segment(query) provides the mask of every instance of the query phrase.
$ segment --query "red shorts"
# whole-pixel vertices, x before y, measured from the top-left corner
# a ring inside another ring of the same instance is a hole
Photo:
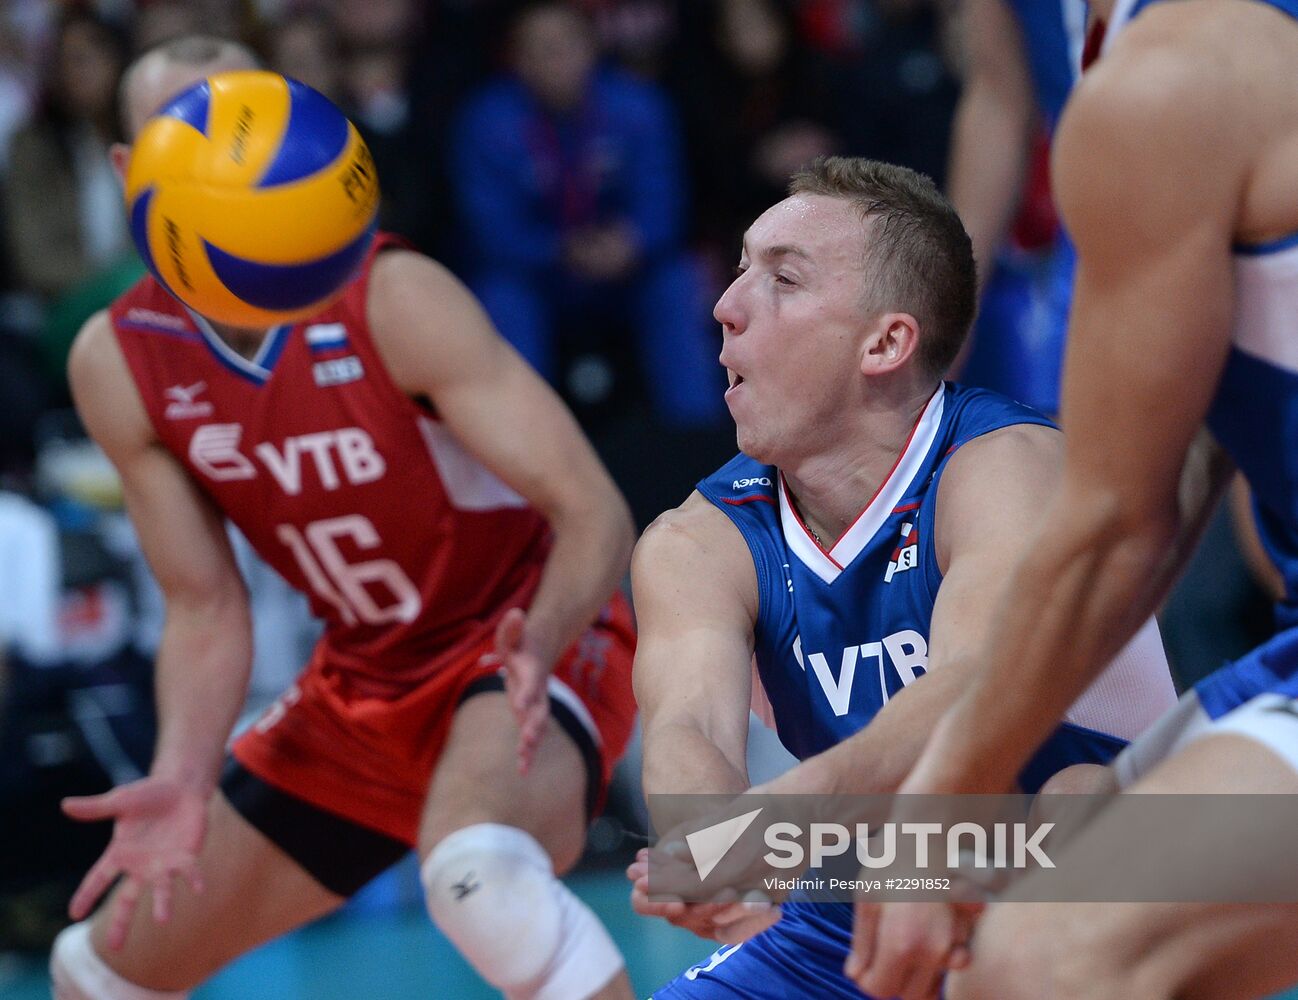
[[[233,744],[232,752],[242,766],[269,785],[310,804],[413,846],[430,780],[449,733],[454,713],[465,696],[497,675],[497,669],[478,662],[495,647],[490,629],[481,641],[448,654],[425,681],[391,697],[358,694],[322,642],[296,683]],[[561,658],[550,679],[550,694],[559,711],[578,721],[592,743],[598,759],[596,799],[601,802],[613,768],[625,749],[636,716],[630,676],[635,643],[633,620],[625,598],[617,594],[597,621]]]

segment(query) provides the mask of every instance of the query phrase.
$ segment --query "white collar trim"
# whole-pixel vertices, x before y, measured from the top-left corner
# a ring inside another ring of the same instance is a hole
[[[895,465],[874,496],[854,522],[830,549],[826,550],[814,539],[792,505],[783,474],[778,476],[780,516],[784,538],[791,552],[825,583],[833,583],[878,533],[921,469],[937,437],[944,408],[945,383],[941,383],[926,405]]]

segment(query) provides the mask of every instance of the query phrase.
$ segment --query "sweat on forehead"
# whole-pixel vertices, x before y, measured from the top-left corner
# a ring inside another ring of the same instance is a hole
[[[771,207],[756,220],[744,235],[744,245],[747,252],[767,257],[788,256],[810,259],[829,256],[850,249],[854,254],[862,248],[868,221],[863,219],[852,203],[843,198],[802,194],[789,197]]]

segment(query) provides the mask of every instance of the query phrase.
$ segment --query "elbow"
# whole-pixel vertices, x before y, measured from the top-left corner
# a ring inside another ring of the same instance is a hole
[[[1120,490],[1085,489],[1078,490],[1065,487],[1060,494],[1064,508],[1054,524],[1065,525],[1075,548],[1103,554],[1106,561],[1129,564],[1133,569],[1155,567],[1170,547],[1175,544],[1180,528],[1180,517],[1176,502],[1153,503],[1125,494]]]
[[[252,620],[248,596],[241,579],[191,592],[169,593],[166,600],[167,625],[232,649],[247,646],[250,650],[252,642]]]

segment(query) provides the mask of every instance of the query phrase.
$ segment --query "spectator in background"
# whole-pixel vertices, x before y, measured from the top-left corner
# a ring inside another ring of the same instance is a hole
[[[623,68],[644,79],[661,80],[676,44],[681,16],[680,6],[688,0],[580,0],[580,6],[592,19],[601,48]]]
[[[12,135],[25,123],[31,112],[34,102],[34,80],[23,40],[13,25],[0,16],[0,174],[7,165],[9,146]]]
[[[337,0],[334,6],[337,49],[341,52],[339,82],[340,102],[363,135],[375,159],[381,184],[380,228],[403,235],[425,251],[441,253],[450,215],[449,196],[441,151],[446,125],[445,109],[457,91],[442,83],[449,70],[439,46],[425,47],[424,13],[410,0]],[[412,86],[412,54],[418,50],[436,80],[423,100]]]
[[[202,24],[200,11],[194,5],[186,0],[154,0],[139,6],[131,25],[132,51],[137,54],[169,40],[198,31]]]
[[[509,74],[489,84],[469,99],[452,134],[452,183],[471,255],[470,281],[499,329],[542,374],[554,381],[558,375],[562,338],[578,329],[621,332],[621,323],[630,322],[642,372],[658,419],[675,427],[708,425],[721,420],[722,382],[710,330],[708,293],[700,269],[684,249],[685,181],[676,121],[665,95],[652,85],[597,66],[598,54],[589,20],[575,6],[555,0],[527,7],[512,25]]]
[[[107,159],[107,147],[121,137],[114,96],[126,54],[126,41],[110,24],[90,14],[74,12],[66,15],[59,28],[43,106],[32,121],[13,136],[9,171],[4,191],[5,242],[18,285],[49,299],[115,262],[131,251],[120,187]]]
[[[940,0],[877,0],[873,3],[821,4],[843,8],[834,59],[835,106],[846,148],[854,155],[878,158],[909,167],[933,178],[940,187],[944,184],[950,128],[959,89],[950,51],[946,4]]]
[[[340,48],[334,23],[322,13],[308,9],[288,17],[271,28],[264,46],[269,68],[283,75],[307,84],[337,103],[342,103],[340,91]]]
[[[785,0],[707,0],[692,8],[684,56],[676,81],[677,100],[684,113],[692,174],[697,193],[695,215],[698,237],[707,249],[728,263],[735,258],[745,226],[771,204],[784,198],[789,176],[821,155],[836,151],[841,144],[834,130],[825,64],[798,42],[793,5]]]

